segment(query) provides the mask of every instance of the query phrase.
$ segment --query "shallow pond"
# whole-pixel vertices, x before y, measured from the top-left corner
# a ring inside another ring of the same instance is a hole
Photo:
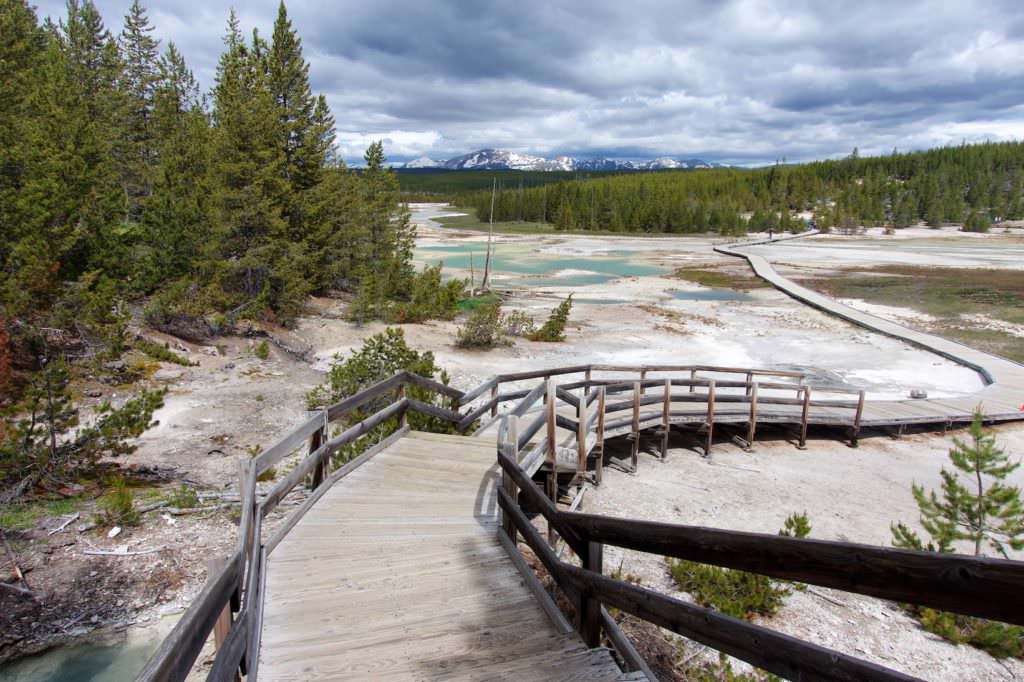
[[[88,682],[92,681],[117,682],[134,680],[145,664],[156,650],[173,625],[173,619],[169,618],[154,626],[130,631],[125,639],[108,645],[88,644],[55,648],[37,655],[28,657],[0,667],[0,682]]]
[[[527,245],[498,243],[493,246],[491,272],[500,276],[503,283],[522,286],[580,286],[605,283],[618,277],[654,275],[665,273],[666,269],[643,262],[639,258],[622,256],[580,256],[546,255]],[[472,268],[478,276],[482,273],[486,254],[486,245],[480,242],[453,246],[434,246],[415,249],[415,256],[417,261],[434,265],[442,261],[446,268],[468,272]]]

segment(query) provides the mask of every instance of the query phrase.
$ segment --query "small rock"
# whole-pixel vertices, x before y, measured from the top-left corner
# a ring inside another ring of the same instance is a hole
[[[89,577],[95,577],[99,574],[98,573],[97,571],[91,571],[89,575],[91,576]]]
[[[102,396],[102,391],[98,389],[90,389],[85,391],[85,396],[93,398],[97,398]]]
[[[122,607],[124,604],[125,603],[123,599],[118,599],[116,602],[116,607]]]
[[[112,361],[104,362],[103,365],[104,368],[115,372],[122,372],[127,369],[127,362],[123,360],[114,360]]]
[[[90,622],[95,624],[99,622],[100,621],[100,617],[95,614],[90,618]]]
[[[228,362],[222,367],[226,370],[230,370],[235,368],[236,367],[235,363],[231,362]]]
[[[122,528],[119,526],[114,526],[107,534],[107,538],[114,538],[122,532]]]
[[[216,347],[210,346],[204,346],[199,349],[202,353],[215,357],[219,355],[219,353]]]

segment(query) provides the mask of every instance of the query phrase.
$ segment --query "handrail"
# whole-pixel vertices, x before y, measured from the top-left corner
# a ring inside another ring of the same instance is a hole
[[[1024,624],[1024,562],[876,547],[853,543],[790,538],[763,534],[625,519],[562,511],[499,442],[497,457],[504,482],[498,489],[498,503],[506,519],[498,532],[514,540],[518,532],[573,604],[578,615],[576,625],[586,642],[600,641],[600,619],[588,619],[587,614],[598,613],[606,606],[614,607],[787,678],[908,680],[917,678],[819,646],[601,574],[601,556],[605,544],[763,574],[778,579],[792,580],[1016,624]],[[582,567],[564,561],[550,549],[556,532],[579,557]],[[522,510],[519,500],[546,519],[550,531],[547,542]]]
[[[463,392],[404,370],[316,413],[270,448],[254,458],[242,461],[240,480],[242,515],[235,552],[224,567],[209,577],[207,583],[136,679],[147,682],[180,681],[185,679],[218,620],[226,618],[230,628],[218,648],[208,680],[233,680],[236,670],[246,674],[249,680],[256,680],[266,558],[298,520],[328,488],[407,431],[407,425],[328,475],[326,471],[334,455],[344,446],[357,441],[382,423],[411,411],[457,423],[465,417],[459,412],[406,397],[403,387],[410,383],[459,401]],[[312,476],[314,487],[312,495],[286,518],[285,522],[266,544],[261,538],[262,521],[297,485]],[[308,439],[309,451],[287,475],[277,481],[261,502],[256,501],[255,486],[258,475],[276,464]],[[325,438],[327,425],[392,390],[395,396],[390,403],[330,439]]]
[[[403,428],[409,411],[448,421],[462,433],[490,410],[493,424],[499,404],[517,400],[509,414],[517,418],[527,415],[531,407],[546,393],[548,405],[516,436],[516,451],[548,425],[546,436],[522,462],[532,473],[546,460],[553,471],[564,471],[559,458],[569,450],[576,450],[576,474],[584,474],[591,451],[602,452],[604,437],[626,426],[637,437],[641,429],[663,426],[662,451],[666,451],[668,426],[677,420],[698,421],[706,429],[705,452],[710,450],[715,415],[734,422],[748,414],[748,440],[752,441],[756,423],[779,421],[779,414],[757,412],[758,406],[777,405],[799,407],[800,446],[806,441],[808,423],[849,425],[851,442],[856,443],[864,407],[864,392],[842,387],[809,385],[804,372],[695,365],[657,365],[623,366],[596,363],[497,375],[466,392],[405,370],[399,372],[313,414],[267,450],[242,463],[240,481],[242,515],[237,546],[227,565],[213,576],[179,622],[189,633],[175,629],[138,677],[144,680],[182,680],[218,619],[234,620],[220,648],[227,648],[215,670],[247,668],[254,679],[262,603],[259,586],[264,578],[264,559],[322,492],[383,445],[372,446],[351,462],[327,475],[337,452],[396,416]],[[311,476],[313,494],[287,518],[283,527],[265,544],[261,537],[261,520],[300,483]],[[290,472],[277,482],[262,501],[256,502],[256,478],[307,442],[308,451]],[[389,402],[354,425],[328,439],[328,425],[385,395]],[[452,408],[423,402],[405,395],[409,384],[449,398]],[[552,530],[570,541],[576,530],[549,513]],[[503,384],[540,378],[544,380],[532,388],[498,392]],[[639,373],[639,379],[593,378],[593,371]],[[552,377],[583,373],[584,380],[554,385]],[[673,404],[706,404],[706,408],[687,412],[672,409]],[[555,439],[555,426],[571,432],[571,439],[560,445]],[[689,377],[647,377],[648,372],[689,372]],[[856,393],[857,400],[821,399],[819,395]],[[556,412],[556,400],[575,409],[575,418]],[[810,412],[811,407],[854,411],[852,415]],[[606,396],[631,391],[633,400],[608,402]],[[629,410],[633,413],[625,419],[606,420],[605,416]],[[795,391],[795,397],[764,394],[769,390]],[[661,411],[640,413],[641,407],[661,404]],[[575,551],[586,553],[578,538],[569,542]],[[698,374],[742,375],[742,379],[702,376]],[[592,625],[601,621],[590,608],[588,618]],[[600,481],[602,464],[598,456],[596,480]],[[800,383],[779,382],[772,378],[798,379]],[[634,466],[639,438],[633,437]],[[246,594],[246,605],[239,608],[241,594]],[[672,393],[674,387],[689,388],[686,392]],[[579,398],[568,391],[583,388]],[[755,377],[767,377],[770,381],[758,382]],[[490,390],[490,396],[477,403]]]

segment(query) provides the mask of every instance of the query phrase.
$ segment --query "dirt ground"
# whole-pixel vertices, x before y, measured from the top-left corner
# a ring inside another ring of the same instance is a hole
[[[584,362],[623,363],[668,362],[811,369],[817,378],[866,388],[870,397],[904,397],[912,388],[925,388],[931,396],[968,394],[982,386],[973,371],[805,308],[773,289],[754,289],[742,300],[686,300],[685,293],[705,291],[696,284],[666,276],[676,265],[706,265],[741,271],[745,266],[712,252],[713,240],[535,236],[504,236],[544,255],[582,259],[612,251],[664,269],[663,275],[625,276],[597,285],[536,287],[520,291],[507,305],[543,318],[567,293],[574,292],[573,324],[563,345],[516,340],[512,347],[483,352],[461,351],[452,344],[460,319],[403,326],[410,346],[433,351],[458,388],[469,388],[496,373]],[[917,519],[909,488],[913,481],[935,486],[949,438],[919,433],[896,442],[884,436],[865,438],[856,451],[830,440],[815,441],[802,453],[783,441],[762,443],[752,455],[722,444],[708,461],[684,447],[673,449],[666,463],[644,455],[638,476],[609,472],[606,485],[587,498],[588,509],[621,515],[774,532],[790,512],[808,510],[816,536],[888,544],[890,521]],[[183,484],[227,502],[237,494],[238,459],[273,443],[306,416],[303,395],[321,380],[333,354],[348,352],[385,325],[355,326],[343,319],[343,299],[314,299],[294,330],[270,330],[270,357],[261,361],[252,350],[262,337],[232,337],[204,347],[148,332],[200,364],[196,368],[162,364],[151,380],[170,389],[154,427],[139,439],[139,449],[120,463],[141,471],[157,471],[165,491]],[[41,606],[7,594],[0,595],[4,626],[0,641],[0,661],[58,644],[150,626],[165,629],[203,586],[209,556],[229,554],[237,527],[231,508],[179,516],[145,513],[142,524],[110,539],[96,530],[78,533],[77,526],[91,519],[91,508],[84,507],[81,520],[50,536],[62,518],[43,518],[32,528],[12,538],[21,566],[44,601]],[[935,640],[890,604],[817,589],[795,594],[771,626],[856,654],[936,679],[1000,679],[1024,673],[1018,662],[1003,666],[986,655]],[[657,587],[671,590],[660,557],[625,556],[623,565]],[[450,245],[482,236],[447,232],[424,221],[418,243]],[[1001,427],[1009,452],[1024,453],[1024,427]],[[84,554],[93,550],[149,552],[123,557]],[[271,519],[271,526],[301,500],[300,492]],[[610,549],[605,564],[615,567],[619,560]]]

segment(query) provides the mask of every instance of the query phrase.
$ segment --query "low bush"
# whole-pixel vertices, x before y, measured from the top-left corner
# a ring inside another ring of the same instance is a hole
[[[461,348],[471,348],[484,349],[502,345],[510,345],[509,339],[505,336],[502,322],[503,318],[499,302],[476,308],[457,331],[455,345]]]
[[[184,366],[198,366],[199,363],[191,361],[191,360],[170,350],[168,345],[161,345],[148,340],[140,338],[136,341],[135,346],[138,350],[148,356],[160,361],[167,362]]]
[[[269,357],[269,346],[268,342],[265,338],[261,343],[255,346],[253,350],[254,355],[259,359],[263,361],[267,360]]]
[[[325,382],[306,394],[307,408],[313,409],[332,404],[350,396],[402,370],[407,370],[447,385],[450,380],[447,372],[436,365],[433,353],[429,351],[420,352],[408,346],[402,329],[390,327],[364,341],[363,346],[348,356],[335,355]],[[455,429],[450,422],[436,417],[411,412],[407,415],[410,427],[416,430],[450,434]],[[341,422],[340,428],[347,428],[385,407],[395,398],[393,393],[372,401],[349,413]],[[343,460],[397,430],[398,420],[394,418],[385,422],[359,443],[339,453],[339,459]],[[417,386],[406,385],[406,393],[409,398],[446,408],[445,397],[434,391]]]
[[[114,480],[110,491],[99,501],[100,511],[97,517],[98,524],[108,526],[133,526],[138,524],[141,517],[134,504],[134,494],[123,477]]]
[[[784,582],[777,582],[764,575],[714,566],[686,560],[667,559],[671,576],[680,588],[689,593],[698,604],[715,609],[732,617],[750,619],[756,616],[773,616],[793,589]],[[811,527],[806,513],[798,514],[793,513],[787,519],[779,535],[802,538],[809,534]]]
[[[551,312],[548,318],[542,327],[531,334],[530,339],[534,341],[551,342],[561,342],[565,340],[565,328],[568,322],[570,313],[572,306],[572,298],[573,294],[571,294],[555,308]]]

